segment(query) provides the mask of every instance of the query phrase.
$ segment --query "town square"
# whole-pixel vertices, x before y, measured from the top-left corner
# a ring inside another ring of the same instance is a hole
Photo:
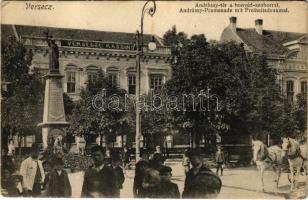
[[[286,199],[301,199],[307,197],[307,65],[307,30],[304,26],[307,6],[304,2],[268,2],[172,2],[150,0],[125,2],[2,2],[3,18],[1,30],[1,195],[5,197],[100,198],[135,198]],[[11,10],[20,10],[20,15],[13,15]]]

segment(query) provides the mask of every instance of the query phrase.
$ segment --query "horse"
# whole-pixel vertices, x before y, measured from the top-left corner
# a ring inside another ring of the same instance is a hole
[[[264,183],[263,179],[265,170],[268,169],[273,169],[276,175],[275,179],[276,183],[276,188],[278,188],[279,184],[279,180],[281,175],[282,169],[282,150],[279,146],[275,145],[272,146],[268,148],[267,147],[262,141],[258,140],[254,140],[252,141],[253,161],[255,162],[260,173],[260,180],[262,188],[262,191],[264,191]]]
[[[283,143],[282,144],[282,155],[283,157],[287,157],[290,169],[291,188],[291,192],[293,190],[296,185],[296,178],[299,176],[302,166],[305,170],[305,162],[307,166],[307,153],[306,144],[304,144],[300,145],[295,139],[289,137],[286,137],[282,138]],[[296,171],[293,170],[296,169]]]

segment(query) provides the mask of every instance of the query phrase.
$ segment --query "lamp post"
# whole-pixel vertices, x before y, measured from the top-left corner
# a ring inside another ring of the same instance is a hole
[[[141,16],[140,33],[137,30],[136,37],[136,51],[137,49],[136,56],[136,134],[135,139],[136,155],[136,161],[137,163],[140,158],[140,147],[141,127],[141,112],[139,104],[140,104],[140,92],[141,94],[140,87],[141,79],[140,74],[141,72],[140,59],[143,55],[143,23],[144,17],[146,13],[152,16],[155,14],[156,8],[156,4],[154,0],[150,0],[145,3],[143,7]],[[157,45],[153,42],[148,43],[149,50],[155,50],[156,46]]]

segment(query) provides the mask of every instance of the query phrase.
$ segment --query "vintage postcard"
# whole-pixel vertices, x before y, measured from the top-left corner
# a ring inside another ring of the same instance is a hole
[[[301,199],[307,197],[307,97],[308,65],[307,55],[308,7],[305,1],[147,1],[2,1],[1,6],[1,193],[2,197],[129,198],[154,198],[283,199]]]

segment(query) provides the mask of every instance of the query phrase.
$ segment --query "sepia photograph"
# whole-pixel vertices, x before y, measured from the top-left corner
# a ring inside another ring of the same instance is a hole
[[[308,18],[308,6],[306,1],[167,1],[146,0],[142,1],[1,1],[1,10],[1,197],[79,198],[100,198],[235,199],[305,199],[307,195],[307,144]]]

